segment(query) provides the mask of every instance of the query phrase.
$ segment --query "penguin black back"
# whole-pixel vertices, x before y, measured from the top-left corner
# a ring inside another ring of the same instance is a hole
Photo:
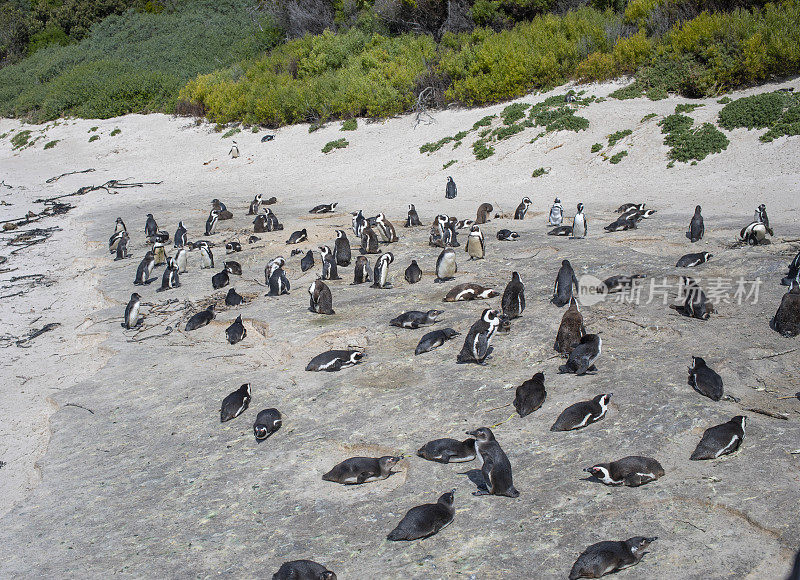
[[[245,302],[243,297],[237,293],[234,288],[230,288],[226,296],[225,300],[226,306],[236,306],[240,305]]]
[[[559,416],[550,429],[552,431],[566,431],[580,429],[600,420],[606,415],[611,394],[599,394],[590,401],[582,401],[574,404],[566,408]]]
[[[701,213],[701,206],[697,205],[693,216],[691,220],[687,236],[693,244],[703,238],[704,232],[704,222]]]
[[[658,537],[635,537],[624,541],[605,541],[596,543],[590,546],[578,557],[571,570],[568,580],[577,580],[581,578],[599,578],[607,574],[638,564],[644,555],[646,548]]]
[[[207,325],[215,318],[214,308],[214,304],[210,304],[207,308],[193,315],[187,322],[185,327],[185,331],[191,331]]]
[[[525,308],[525,303],[524,286],[521,280],[518,272],[513,272],[511,281],[507,285],[504,291],[501,302],[502,312],[510,319],[520,317]]]
[[[394,530],[388,534],[387,539],[391,541],[409,541],[432,536],[451,523],[455,514],[454,503],[454,497],[455,489],[442,495],[435,504],[425,504],[415,507],[408,511],[404,517]]]
[[[554,305],[561,307],[569,303],[573,293],[573,286],[577,292],[578,286],[578,282],[573,269],[569,261],[565,259],[562,263],[561,267],[557,275],[554,286],[552,302]]]
[[[272,580],[337,580],[336,574],[320,564],[310,560],[297,560],[283,563],[277,572],[272,576]]]
[[[244,383],[240,388],[226,396],[222,402],[220,414],[220,418],[221,422],[226,422],[239,416],[249,405],[251,398],[250,383]]]
[[[719,401],[723,395],[723,381],[719,374],[709,367],[707,365],[704,359],[700,357],[692,357],[692,365],[689,369],[688,384],[701,394],[715,401]]]
[[[418,264],[417,264],[416,260],[412,260],[411,264],[406,268],[404,275],[406,281],[412,284],[416,283],[420,280],[422,275],[422,271]]]
[[[543,372],[537,372],[531,379],[527,380],[517,387],[516,394],[513,404],[520,417],[524,417],[539,409],[545,401],[546,393],[544,382],[545,378]]]
[[[777,332],[786,337],[794,337],[800,334],[800,283],[793,280],[789,290],[782,298],[778,309],[770,322],[770,327]]]
[[[242,321],[241,315],[239,315],[234,322],[226,330],[226,338],[230,344],[235,344],[241,341],[246,337],[247,333]]]
[[[279,430],[282,425],[282,417],[280,412],[274,408],[261,410],[258,414],[253,427],[256,440],[260,442],[266,439]]]

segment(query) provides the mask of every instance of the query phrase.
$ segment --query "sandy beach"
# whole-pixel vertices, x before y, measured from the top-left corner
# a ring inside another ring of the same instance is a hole
[[[495,144],[495,155],[477,161],[470,144],[421,155],[418,147],[465,129],[508,105],[439,111],[419,124],[413,115],[360,124],[347,133],[336,122],[310,134],[304,125],[224,136],[211,124],[157,114],[33,125],[0,118],[0,134],[27,129],[41,138],[31,147],[13,151],[9,136],[0,140],[0,221],[43,210],[37,201],[113,180],[160,183],[64,198],[74,209],[19,229],[59,227],[48,241],[15,252],[7,244],[19,231],[2,231],[0,365],[0,544],[7,546],[0,577],[178,577],[201,576],[269,577],[285,560],[308,558],[324,563],[342,578],[564,578],[579,553],[592,542],[641,535],[660,537],[638,567],[618,573],[619,578],[783,578],[798,547],[800,460],[800,386],[798,341],[779,336],[767,326],[786,289],[777,283],[800,245],[800,138],[759,142],[759,131],[730,130],[728,148],[695,164],[669,164],[658,121],[687,99],[674,97],[659,101],[607,99],[579,109],[591,124],[586,131],[549,133],[533,142],[537,127]],[[763,279],[756,304],[723,303],[707,323],[682,318],[660,304],[598,304],[583,310],[588,328],[603,331],[604,351],[597,376],[558,375],[552,345],[563,311],[548,303],[561,259],[570,258],[578,275],[647,274],[649,278],[677,277],[676,258],[693,251],[711,251],[716,258],[692,274],[702,279]],[[221,310],[212,324],[191,334],[182,330],[189,315],[228,290],[214,290],[195,250],[178,289],[156,294],[157,282],[141,289],[146,331],[125,331],[119,326],[145,246],[144,217],[151,212],[171,237],[181,219],[193,241],[201,238],[212,198],[220,198],[234,214],[211,238],[218,267],[226,259],[224,242],[238,239],[243,274],[231,283],[250,302]],[[444,324],[464,333],[493,300],[442,305],[443,294],[456,283],[477,282],[502,291],[513,270],[521,272],[529,307],[507,335],[499,336],[487,367],[455,365],[463,336],[424,357],[412,356],[421,333],[389,327],[388,320],[405,310],[442,308]],[[308,313],[308,285],[319,275],[318,245],[333,245],[334,229],[345,229],[354,248],[350,211],[384,212],[397,229],[389,291],[351,285],[352,265],[331,285],[336,316]],[[502,422],[494,431],[511,459],[520,499],[475,497],[467,472],[478,464],[437,465],[412,455],[423,442]],[[473,219],[480,203],[493,203],[495,213],[511,214],[523,195],[533,200],[526,220],[494,219],[485,226],[487,259],[471,262],[458,247],[459,275],[451,284],[433,284],[437,249],[428,246],[428,226],[438,212]],[[457,488],[455,522],[430,540],[403,545],[383,540],[406,510]],[[668,475],[641,488],[608,488],[586,479],[582,467],[631,454],[658,456]],[[362,486],[342,487],[320,480],[321,474],[348,456],[410,453],[391,478]],[[741,413],[749,416],[748,436],[738,454],[716,461],[687,461],[703,430]],[[604,391],[615,393],[609,416],[589,430],[557,435],[548,430],[561,408]],[[738,402],[705,400],[685,384],[692,355],[711,360]],[[579,201],[585,204],[590,237],[573,241],[546,236],[546,212],[557,195],[571,218]],[[306,373],[305,365],[316,353],[349,345],[366,348],[365,363],[338,373]],[[525,418],[510,417],[515,387],[541,369],[549,393],[544,408]],[[279,200],[271,207],[286,228],[252,242],[248,205],[256,193]],[[759,203],[766,203],[775,235],[767,246],[737,247],[735,243]],[[633,232],[603,232],[624,202],[644,202],[658,212]],[[245,381],[253,384],[253,402],[242,418],[219,425],[219,401]],[[264,266],[277,255],[286,256],[292,292],[279,298],[264,297]],[[286,416],[282,431],[258,445],[251,424],[260,409],[275,406]],[[285,239],[305,227],[318,265],[304,274]],[[115,263],[106,246],[118,215],[128,226],[132,258]],[[693,246],[683,235],[697,203],[703,207],[707,237]],[[703,98],[691,116],[697,125],[715,120],[723,104]],[[238,346],[225,343],[224,329],[241,313],[248,338]],[[733,93],[732,98],[800,85],[798,78]],[[590,147],[623,128],[633,133],[597,154]],[[412,258],[423,268],[423,281],[412,287],[402,277]],[[574,87],[603,98],[623,83]],[[426,227],[401,228],[412,202]],[[501,227],[520,232],[517,242],[499,242],[494,236]],[[21,345],[16,341],[51,322],[59,326]],[[443,199],[448,174],[458,183],[458,198]],[[338,202],[333,214],[309,215],[311,206]],[[349,146],[323,155],[322,146],[344,136]],[[519,99],[533,104],[570,87]],[[753,407],[786,416],[785,420],[747,411]],[[623,149],[629,154],[617,165],[606,159]],[[94,169],[47,182],[60,173]],[[242,156],[227,155],[234,139]]]

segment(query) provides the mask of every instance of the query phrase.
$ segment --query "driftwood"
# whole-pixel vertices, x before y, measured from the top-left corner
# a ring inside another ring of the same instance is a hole
[[[26,248],[43,242],[50,238],[56,231],[62,231],[60,227],[55,226],[48,228],[36,228],[18,233],[14,238],[7,242],[7,245],[18,247],[10,252],[12,255]]]
[[[29,332],[27,336],[19,338],[15,341],[16,346],[22,348],[28,348],[30,347],[29,343],[34,339],[39,336],[60,326],[60,323],[49,323],[40,329],[35,329]]]
[[[94,191],[103,190],[110,194],[114,194],[118,192],[112,190],[143,187],[145,185],[157,185],[163,183],[163,181],[153,182],[134,182],[128,183],[126,179],[120,180],[112,179],[99,186],[84,186],[74,192],[50,198],[40,198],[34,201],[34,203],[52,204],[61,199],[74,196],[81,196]]]
[[[6,226],[3,230],[15,229],[18,227],[27,225],[31,223],[37,222],[44,218],[59,215],[63,215],[75,207],[68,203],[54,203],[49,205],[41,212],[37,213],[30,211],[24,216],[0,221],[0,224],[14,223],[14,226]]]
[[[57,181],[61,178],[65,176],[77,174],[83,174],[93,172],[96,170],[92,168],[84,170],[78,170],[69,172],[47,179],[45,183],[49,184]]]

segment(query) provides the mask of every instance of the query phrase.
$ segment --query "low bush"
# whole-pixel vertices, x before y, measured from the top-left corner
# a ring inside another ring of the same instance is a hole
[[[100,139],[100,136],[98,135],[94,135],[90,137],[88,141],[91,143],[92,142],[96,141]]]
[[[457,162],[455,159],[453,159],[443,164],[443,165],[442,169],[445,170]]]
[[[624,150],[617,153],[608,159],[611,164],[618,164],[622,159],[628,155],[628,150]]]
[[[591,149],[591,153],[596,153],[603,149],[603,145],[600,143],[596,143],[592,145]]]
[[[729,143],[728,138],[711,123],[705,123],[698,128],[672,133],[665,138],[665,143],[671,147],[668,157],[676,161],[687,162],[691,160],[699,161],[713,153],[718,153],[726,149]]]
[[[613,146],[619,141],[625,137],[632,134],[632,130],[626,129],[613,133],[608,136],[608,143],[609,147]]]
[[[117,128],[115,128],[110,132],[110,136],[115,136],[121,133],[121,129]]]
[[[532,172],[532,177],[535,178],[542,176],[550,172],[546,169],[543,167],[539,167],[541,168],[538,168]]]
[[[47,142],[44,146],[44,150],[47,150],[52,148],[56,146],[59,141],[60,140],[52,140],[54,141]]]
[[[655,113],[650,113],[646,115],[640,120],[640,123],[643,123],[657,116],[657,114]]]
[[[486,139],[479,139],[474,142],[472,146],[475,157],[479,160],[483,160],[489,157],[495,153],[494,149],[491,145],[487,145]]]
[[[785,109],[789,106],[793,99],[789,94],[781,92],[771,92],[740,98],[725,105],[719,113],[718,120],[720,127],[730,130],[737,128],[764,128],[772,125],[781,117]]]
[[[340,139],[328,142],[322,149],[322,152],[327,154],[335,149],[339,149],[346,148],[350,143],[344,138],[340,138]]]
[[[675,112],[676,114],[687,113],[694,111],[696,109],[704,106],[703,104],[691,103],[684,103],[676,105]]]
[[[17,150],[22,148],[29,144],[30,137],[32,133],[31,130],[22,130],[13,135],[10,141],[12,145],[13,150]]]
[[[693,124],[693,119],[685,115],[675,113],[677,114],[668,115],[657,124],[662,127],[662,134],[682,132],[688,130]]]
[[[344,121],[341,126],[340,131],[352,131],[357,130],[357,120],[353,118],[354,119],[349,119]]]

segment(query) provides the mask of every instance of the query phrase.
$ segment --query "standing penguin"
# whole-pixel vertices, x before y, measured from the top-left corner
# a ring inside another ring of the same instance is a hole
[[[392,286],[388,281],[388,274],[389,266],[394,260],[394,255],[390,252],[386,252],[378,258],[375,264],[372,288],[383,288],[381,289],[391,288]]]
[[[365,254],[372,254],[379,253],[378,240],[377,236],[372,228],[365,224],[361,231],[361,251]]]
[[[563,260],[554,285],[553,296],[551,302],[557,306],[561,307],[569,303],[573,295],[573,287],[578,291],[578,282],[573,269],[569,261]]]
[[[588,371],[596,371],[595,362],[601,354],[602,344],[602,340],[598,334],[586,334],[581,339],[579,344],[574,348],[570,354],[566,364],[559,367],[560,373],[574,373],[579,376],[583,375]]]
[[[137,285],[149,284],[151,282],[150,277],[151,274],[155,265],[155,257],[153,251],[148,251],[138,266],[134,284]]]
[[[452,279],[457,271],[457,266],[455,252],[452,248],[445,248],[440,254],[436,263],[436,277],[435,282],[441,282]]]
[[[215,231],[216,225],[218,221],[219,217],[219,212],[212,209],[209,214],[206,224],[205,229],[205,235],[208,236],[212,235]]]
[[[394,227],[385,216],[383,213],[379,213],[376,219],[376,225],[385,242],[390,243],[397,242],[398,238]]]
[[[322,273],[321,280],[337,280],[341,279],[338,274],[337,264],[329,247],[327,246],[319,246],[322,264]]]
[[[274,212],[272,212],[271,208],[265,208],[266,224],[266,231],[270,232],[273,231],[280,231],[284,229],[284,227],[279,221],[277,217]]]
[[[422,275],[422,271],[418,264],[417,264],[416,260],[412,260],[411,264],[406,268],[404,275],[406,281],[412,284],[416,283],[420,281]]]
[[[766,208],[765,204],[760,204],[756,210],[754,216],[754,221],[761,223],[769,230],[769,219],[767,215]],[[772,235],[772,233],[769,234]]]
[[[417,226],[421,226],[422,224],[415,208],[414,204],[409,204],[409,208],[405,225],[406,228]]]
[[[140,324],[139,315],[141,300],[141,296],[137,293],[132,293],[129,301],[126,307],[122,326],[129,330],[136,327]]]
[[[274,260],[268,265],[269,271],[268,281],[269,289],[267,296],[279,296],[290,293],[290,283],[283,268],[285,261],[281,258],[278,260]]]
[[[502,313],[510,319],[514,319],[520,317],[525,308],[525,303],[524,286],[521,280],[518,272],[513,272],[511,281],[506,286],[501,301]]]
[[[569,355],[578,344],[586,333],[582,315],[579,310],[575,297],[573,296],[570,301],[570,306],[564,314],[561,321],[554,346],[555,351],[564,354]]]
[[[524,219],[529,207],[532,203],[529,197],[525,196],[522,200],[516,209],[514,217],[515,220],[522,220]]]
[[[247,333],[246,329],[243,325],[241,314],[239,315],[231,325],[225,331],[228,342],[232,345],[242,341],[246,337]]]
[[[266,439],[279,430],[282,425],[282,417],[280,412],[274,408],[269,408],[259,412],[253,426],[254,434],[257,441],[260,442]]]
[[[714,401],[719,401],[723,395],[723,381],[719,374],[709,367],[703,358],[692,356],[692,365],[688,370],[688,384],[693,387],[696,391]]]
[[[129,239],[129,234],[125,231],[120,232],[120,238],[116,244],[116,255],[114,260],[117,261],[130,257],[130,253],[128,251],[127,246]]]
[[[174,238],[174,248],[180,248],[184,247],[188,245],[187,231],[182,222],[183,221],[179,221],[178,227],[175,233]]]
[[[119,243],[123,236],[123,234],[127,234],[127,230],[125,225],[121,217],[117,217],[115,223],[115,229],[112,235],[109,240],[109,252],[112,254],[116,252]]]
[[[147,238],[155,238],[158,233],[158,228],[157,223],[152,214],[148,212],[145,227],[145,233]]]
[[[581,239],[586,237],[588,233],[588,224],[585,216],[583,212],[585,206],[581,203],[577,203],[577,212],[573,220],[573,238]]]
[[[156,241],[153,245],[153,251],[155,263],[155,266],[161,265],[166,263],[166,251],[164,243]]]
[[[314,267],[315,262],[312,250],[308,250],[306,254],[301,260],[301,271],[306,272]]]
[[[787,293],[783,295],[778,309],[770,322],[771,328],[785,337],[794,337],[800,334],[800,283],[796,280],[792,278],[790,287]]]
[[[483,259],[485,256],[485,242],[483,234],[478,225],[472,225],[470,233],[465,246],[465,250],[470,256],[470,260],[479,259]]]
[[[531,379],[527,380],[517,387],[515,398],[513,402],[515,408],[520,417],[524,417],[539,409],[546,399],[546,392],[544,383],[545,377],[542,372],[537,372]]]
[[[237,144],[236,141],[232,141],[232,146],[229,152],[229,155],[234,159],[239,157],[240,155],[239,149]]]
[[[348,239],[344,230],[335,230],[336,235],[336,239],[334,244],[333,255],[335,261],[338,266],[345,267],[349,266],[352,258],[351,247]]]
[[[704,222],[701,213],[701,206],[697,205],[693,216],[691,220],[687,234],[687,236],[692,243],[699,241],[704,236]]]
[[[188,252],[186,247],[181,247],[177,252],[175,256],[175,262],[178,268],[178,273],[186,273],[188,266]]]
[[[480,489],[472,494],[477,496],[490,494],[514,498],[519,497],[520,494],[513,485],[512,468],[507,456],[496,439],[490,428],[482,427],[465,433],[475,438],[476,455],[482,460],[482,472],[487,489]]]
[[[564,211],[560,199],[556,197],[553,204],[550,209],[549,217],[549,221],[548,225],[558,227],[562,225],[563,219],[563,215]]]
[[[457,188],[455,183],[452,178],[448,175],[445,195],[446,199],[454,199],[457,195]]]
[[[488,203],[482,203],[478,208],[476,217],[475,224],[484,224],[488,222],[490,214],[493,210],[493,206]]]
[[[257,215],[259,212],[260,206],[262,202],[262,194],[258,193],[254,198],[249,207],[248,215]]]
[[[178,267],[173,257],[168,257],[166,267],[162,277],[162,285],[156,292],[160,292],[179,287],[181,285],[179,281]]]
[[[357,212],[353,213],[352,223],[352,227],[354,234],[357,238],[361,238],[363,230],[367,226],[367,221],[363,214],[362,209]]]
[[[454,517],[455,510],[453,505],[455,489],[442,495],[435,504],[424,504],[410,509],[396,527],[388,534],[387,539],[391,541],[398,541],[402,540],[409,541],[432,536],[451,523]]]
[[[332,307],[332,295],[328,286],[322,280],[316,279],[310,286],[308,290],[310,297],[310,311],[321,314],[331,315],[336,313]]]
[[[244,383],[240,388],[226,396],[223,400],[221,405],[220,418],[221,422],[225,422],[234,419],[247,409],[251,400],[251,391],[249,383]]]
[[[206,269],[214,267],[214,259],[213,254],[208,243],[206,242],[201,242],[200,247],[199,245],[202,260],[202,264],[201,269]]]
[[[577,580],[581,578],[599,578],[609,573],[638,564],[644,555],[646,548],[658,537],[634,537],[624,541],[607,541],[599,542],[590,546],[578,557],[571,570],[568,580]]]
[[[361,255],[356,258],[354,273],[354,279],[353,284],[355,285],[372,281],[371,280],[371,271],[368,259],[366,256]]]
[[[481,318],[472,325],[465,340],[464,344],[457,358],[457,362],[461,363],[472,362],[483,364],[491,351],[490,344],[493,335],[500,324],[500,320],[498,311],[490,309],[485,309],[482,314]]]
[[[691,456],[689,460],[703,460],[716,459],[723,455],[734,453],[740,446],[745,435],[745,429],[746,416],[736,416],[727,422],[710,428],[705,431],[700,441]]]

